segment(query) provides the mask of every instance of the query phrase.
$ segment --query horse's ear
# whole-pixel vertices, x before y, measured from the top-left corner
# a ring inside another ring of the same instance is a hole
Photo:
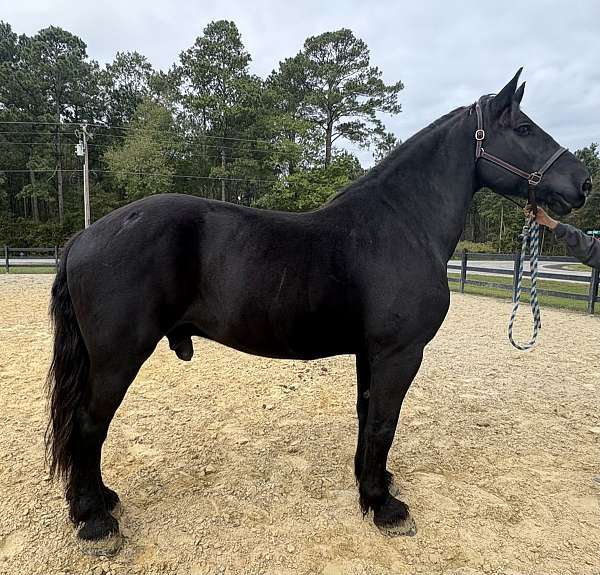
[[[511,105],[517,86],[519,77],[522,71],[521,67],[512,79],[508,83],[492,100],[492,107],[495,113],[499,114]]]
[[[525,86],[525,82],[523,82],[520,86],[515,93],[513,97],[513,101],[519,104],[521,103],[524,93]]]

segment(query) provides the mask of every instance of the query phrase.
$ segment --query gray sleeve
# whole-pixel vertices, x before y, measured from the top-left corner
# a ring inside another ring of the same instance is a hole
[[[577,228],[567,224],[559,223],[554,232],[556,238],[565,242],[569,253],[584,263],[592,267],[600,268],[600,241],[586,234]]]

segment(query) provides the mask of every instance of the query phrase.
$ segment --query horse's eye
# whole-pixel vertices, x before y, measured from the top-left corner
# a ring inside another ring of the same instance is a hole
[[[529,124],[521,124],[515,128],[515,131],[521,136],[526,136],[530,134],[531,130],[531,125]]]

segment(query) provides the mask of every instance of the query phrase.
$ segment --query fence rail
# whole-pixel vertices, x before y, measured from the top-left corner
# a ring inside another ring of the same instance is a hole
[[[515,300],[518,280],[518,274],[521,256],[520,252],[513,254],[481,254],[464,251],[459,254],[455,254],[455,258],[460,257],[460,259],[453,259],[448,264],[448,272],[458,272],[458,277],[447,276],[450,283],[459,283],[459,292],[464,293],[466,285],[504,290],[512,293],[513,302]],[[600,299],[598,295],[600,270],[590,268],[590,274],[578,274],[543,272],[538,272],[538,279],[544,279],[582,284],[588,286],[587,294],[575,293],[557,290],[538,288],[538,295],[582,301],[587,301],[587,312],[594,315],[595,305]],[[475,265],[469,266],[469,258],[476,262],[488,261],[511,262],[511,268],[494,268]],[[577,259],[568,257],[545,256],[538,259],[543,262],[579,263]],[[504,276],[509,275],[513,277],[512,283],[493,282],[493,276]],[[469,279],[468,272],[490,275],[490,281],[478,279]],[[531,277],[530,271],[524,270],[524,277]],[[521,290],[529,294],[530,288],[523,286]]]
[[[6,273],[10,273],[12,268],[21,268],[25,267],[30,268],[36,267],[51,268],[57,270],[60,258],[61,249],[57,246],[45,248],[16,248],[5,245],[3,262]]]
[[[520,253],[508,254],[492,254],[470,253],[464,250],[448,263],[448,273],[458,272],[458,277],[448,276],[448,282],[453,283],[458,283],[459,291],[463,294],[467,285],[502,290],[512,293],[513,301],[516,293],[517,277],[520,261]],[[595,304],[600,301],[598,296],[600,281],[598,269],[591,269],[589,274],[578,274],[543,272],[538,273],[538,278],[557,281],[572,282],[588,286],[587,294],[575,293],[549,289],[538,289],[539,295],[583,301],[587,301],[587,312],[593,315],[595,311]],[[4,266],[6,273],[10,273],[11,269],[22,267],[41,267],[58,269],[60,258],[61,250],[58,246],[43,248],[19,248],[4,246]],[[551,256],[541,256],[539,262],[579,263],[575,258]],[[469,265],[469,261],[474,262],[494,261],[511,263],[511,267],[497,268],[485,267],[481,265]],[[493,281],[493,276],[508,276],[513,276],[513,280],[510,284]],[[478,279],[469,279],[469,273],[483,274],[490,277],[490,281]],[[524,270],[524,277],[530,277],[530,271]],[[530,288],[522,287],[523,291],[530,292]]]

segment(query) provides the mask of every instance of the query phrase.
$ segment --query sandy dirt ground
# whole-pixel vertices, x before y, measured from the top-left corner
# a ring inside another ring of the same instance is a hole
[[[0,574],[247,574],[400,575],[417,573],[465,575],[488,574],[600,575],[600,412],[600,318],[544,309],[541,347],[529,354],[510,349],[505,333],[511,303],[482,297],[453,295],[451,311],[440,333],[427,349],[424,364],[407,397],[389,463],[402,497],[410,506],[418,527],[417,537],[386,538],[359,512],[352,465],[356,436],[354,365],[352,356],[310,362],[269,360],[248,356],[206,341],[195,340],[195,357],[189,364],[179,361],[164,340],[137,377],[113,423],[104,452],[104,479],[121,497],[124,509],[120,522],[126,542],[117,556],[106,558],[83,556],[74,538],[59,485],[50,483],[43,465],[44,396],[43,383],[52,341],[46,312],[52,276],[0,276]]]

